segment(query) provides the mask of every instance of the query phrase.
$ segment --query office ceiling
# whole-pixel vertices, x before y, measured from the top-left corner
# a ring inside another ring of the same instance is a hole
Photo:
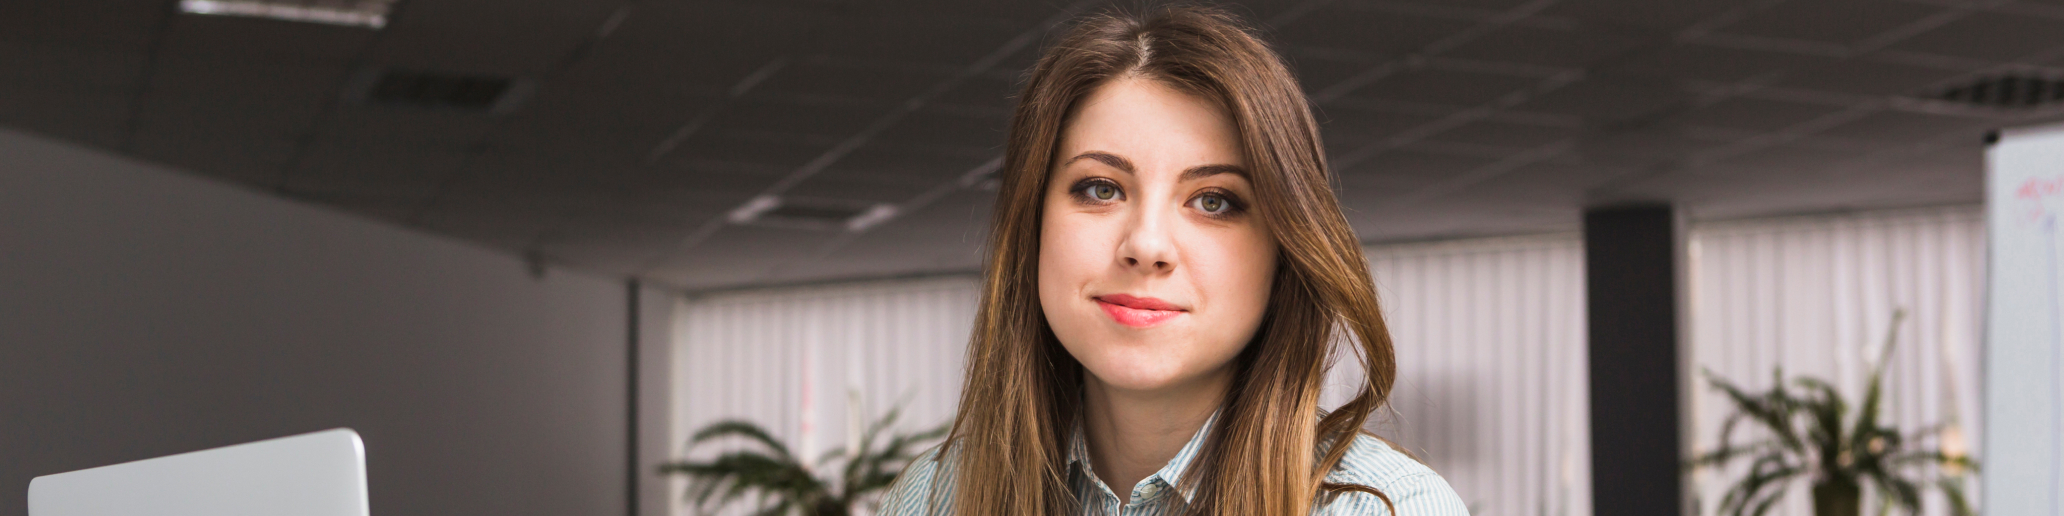
[[[400,0],[381,30],[183,13],[170,0],[29,0],[0,2],[0,122],[263,190],[590,271],[634,276],[692,289],[974,269],[990,199],[982,179],[999,158],[1013,85],[1056,25],[1103,2],[914,0],[790,1]],[[1364,240],[1381,241],[1570,230],[1587,204],[1670,199],[1700,219],[1980,201],[1982,136],[1991,129],[2060,118],[2054,109],[1965,107],[1913,98],[2000,73],[2064,78],[2064,2],[1929,0],[1316,0],[1231,3],[1264,23],[1316,102],[1349,215]],[[489,111],[398,106],[365,100],[366,84],[393,70],[514,78],[514,98]],[[728,215],[766,195],[794,204],[890,209],[894,216],[867,228],[732,221]]]

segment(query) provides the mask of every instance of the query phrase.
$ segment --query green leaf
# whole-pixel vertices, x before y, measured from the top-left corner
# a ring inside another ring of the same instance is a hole
[[[711,424],[698,431],[691,437],[689,445],[691,449],[698,445],[711,440],[727,436],[743,437],[767,447],[776,456],[792,461],[791,454],[787,447],[774,438],[765,430],[757,424],[740,420],[727,420]]]
[[[1881,405],[1883,370],[1890,358],[1893,349],[1897,342],[1898,331],[1905,316],[1904,308],[1895,309],[1890,322],[1885,342],[1877,361],[1873,364],[1869,376],[1862,408],[1851,435],[1860,435],[1867,427],[1876,427]]]

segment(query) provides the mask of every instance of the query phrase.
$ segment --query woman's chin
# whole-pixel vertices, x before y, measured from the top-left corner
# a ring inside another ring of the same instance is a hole
[[[1159,364],[1123,363],[1116,367],[1086,367],[1088,373],[1098,382],[1110,389],[1133,392],[1149,392],[1162,391],[1183,386],[1196,379],[1197,374],[1187,374],[1176,367],[1151,367]]]

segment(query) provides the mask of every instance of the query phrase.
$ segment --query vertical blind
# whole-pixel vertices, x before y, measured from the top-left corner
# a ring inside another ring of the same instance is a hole
[[[1420,456],[1447,479],[1476,515],[1577,515],[1591,512],[1582,243],[1574,234],[1536,237],[1488,239],[1370,247],[1366,250],[1395,345],[1399,371],[1388,417],[1368,427]],[[1355,380],[1360,371],[1336,366],[1336,374]],[[1326,398],[1344,402],[1338,394]]]
[[[958,400],[965,345],[974,317],[977,288],[971,277],[947,277],[721,293],[684,299],[677,312],[676,399],[681,401],[675,414],[673,456],[685,456],[687,439],[697,428],[724,419],[756,421],[806,460],[841,446],[851,450],[861,428],[895,407],[901,406],[900,429],[910,432],[947,422]],[[706,458],[739,443],[713,443],[691,456]],[[673,485],[676,501],[684,493],[682,481]]]
[[[1703,367],[1754,392],[1770,388],[1779,365],[1787,377],[1812,376],[1834,383],[1854,406],[1860,402],[1870,363],[1876,360],[1896,308],[1907,312],[1885,372],[1884,422],[1908,432],[1943,423],[1960,424],[1963,438],[1946,444],[1975,452],[1979,426],[1981,307],[1985,255],[1982,213],[1976,206],[1713,223],[1694,226],[1689,243],[1691,344],[1694,371]],[[1716,448],[1721,420],[1733,409],[1732,404],[1695,375],[1690,380],[1694,446],[1701,451]],[[1714,514],[1726,488],[1746,470],[1746,466],[1694,475],[1702,514]],[[1772,514],[1811,515],[1811,493],[1802,482],[1794,486]],[[1947,514],[1940,494],[1931,492],[1925,501],[1927,514]],[[1734,440],[1741,444],[1764,434],[1738,432]],[[1931,439],[1921,443],[1932,447],[1944,443]],[[1867,495],[1866,513],[1876,509]]]

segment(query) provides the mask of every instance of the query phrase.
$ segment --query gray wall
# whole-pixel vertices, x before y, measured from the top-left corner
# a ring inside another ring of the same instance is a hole
[[[374,515],[623,515],[626,507],[627,290],[619,280],[554,271],[536,281],[519,260],[471,246],[211,182],[162,168],[0,129],[0,516],[24,514],[26,485],[33,476],[335,427],[355,427],[366,441]]]

